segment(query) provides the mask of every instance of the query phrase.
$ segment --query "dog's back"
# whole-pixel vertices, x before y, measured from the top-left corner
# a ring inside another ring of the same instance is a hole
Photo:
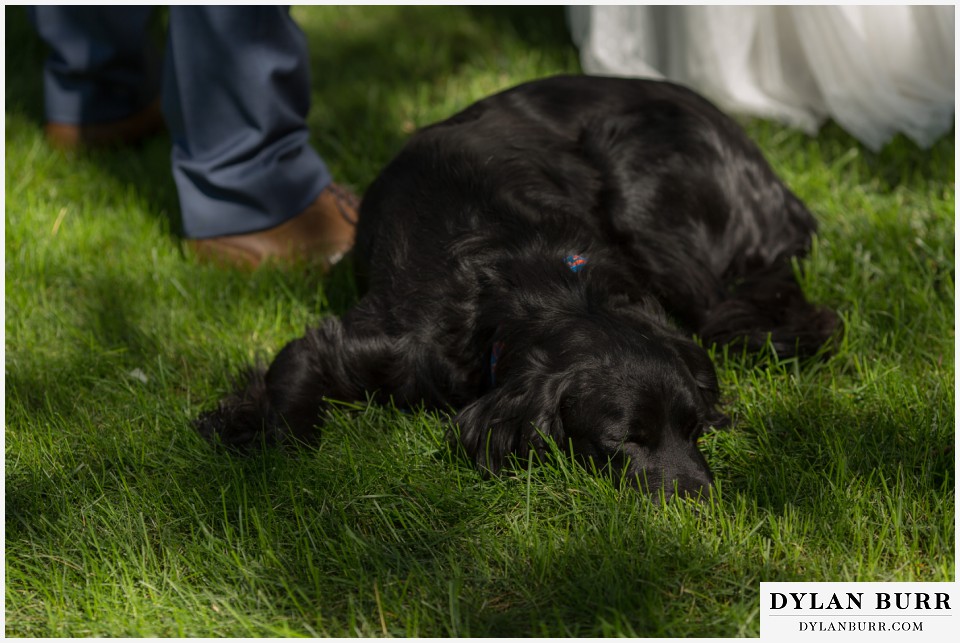
[[[438,265],[444,275],[457,268],[465,251],[523,254],[525,246],[552,238],[573,247],[590,247],[627,266],[642,290],[656,295],[688,328],[709,340],[727,342],[745,336],[755,349],[771,335],[780,352],[814,352],[833,331],[836,319],[827,311],[803,308],[789,258],[805,254],[817,224],[802,202],[777,178],[761,154],[737,124],[702,97],[681,86],[658,81],[564,75],[525,84],[484,99],[448,119],[419,131],[369,188],[362,205],[356,251],[371,287],[394,292],[408,281],[408,272],[429,273]],[[768,298],[796,301],[789,320],[774,320]],[[798,328],[818,329],[795,347]],[[743,297],[736,297],[736,285],[747,282]],[[760,286],[750,279],[762,274]]]

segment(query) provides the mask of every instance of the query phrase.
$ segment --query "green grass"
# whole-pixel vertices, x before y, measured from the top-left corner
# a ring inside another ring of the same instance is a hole
[[[832,358],[804,365],[762,356],[717,355],[722,391],[735,425],[702,440],[718,481],[717,502],[696,511],[678,502],[658,507],[641,495],[583,471],[560,455],[488,481],[444,446],[444,418],[377,407],[344,407],[329,419],[319,449],[236,458],[212,451],[193,433],[189,420],[226,390],[231,373],[259,355],[269,355],[323,315],[343,311],[357,296],[346,268],[326,277],[265,269],[250,275],[206,267],[183,255],[170,231],[178,210],[163,136],[138,149],[65,158],[44,146],[39,72],[44,54],[19,9],[6,8],[6,351],[5,514],[6,634],[19,636],[500,635],[757,636],[759,582],[782,580],[954,580],[954,143],[951,135],[924,152],[902,139],[873,155],[833,125],[814,139],[770,123],[746,125],[782,176],[820,217],[821,236],[804,272],[810,298],[840,310],[847,331]],[[558,8],[295,8],[312,46],[315,93],[310,122],[316,145],[341,181],[363,190],[414,128],[443,117],[490,92],[538,76],[579,68]]]

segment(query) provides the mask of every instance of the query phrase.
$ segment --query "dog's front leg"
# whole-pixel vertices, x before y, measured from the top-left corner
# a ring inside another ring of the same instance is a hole
[[[194,423],[201,434],[213,441],[239,448],[289,441],[313,442],[320,436],[316,425],[327,400],[362,401],[371,393],[377,399],[388,397],[401,387],[405,374],[400,353],[385,335],[355,332],[338,319],[330,317],[318,328],[310,330],[304,337],[290,342],[278,354],[267,370],[251,370],[246,375],[246,380],[235,393],[222,400],[216,409],[200,416]]]
[[[277,416],[280,430],[301,441],[312,441],[316,436],[315,423],[327,400],[362,401],[371,396],[383,402],[402,386],[404,369],[402,358],[393,341],[382,334],[358,333],[335,318],[330,318],[321,326],[308,332],[304,337],[290,342],[281,350],[268,370],[265,379],[270,404]]]

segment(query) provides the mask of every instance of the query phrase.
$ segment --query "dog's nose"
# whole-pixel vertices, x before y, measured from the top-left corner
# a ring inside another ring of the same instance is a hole
[[[684,500],[690,500],[702,503],[706,502],[710,495],[712,487],[712,481],[698,476],[681,475],[664,482],[662,489],[662,497],[659,489],[652,490],[655,501],[659,502],[661,496],[664,501],[669,501],[675,497]]]
[[[658,484],[647,479],[645,475],[634,478],[638,488],[649,495],[655,503],[659,504],[661,500],[666,501],[676,498],[704,503],[709,499],[712,488],[712,478],[695,475],[681,475],[670,477],[664,477],[662,483]]]

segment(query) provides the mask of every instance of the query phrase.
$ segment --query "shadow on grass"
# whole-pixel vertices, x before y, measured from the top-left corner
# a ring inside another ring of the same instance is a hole
[[[821,128],[815,139],[824,154],[824,160],[829,166],[849,157],[851,150],[855,150],[858,157],[862,159],[862,172],[865,179],[874,179],[881,193],[890,193],[900,186],[926,190],[931,185],[948,185],[953,183],[955,174],[954,128],[947,132],[928,149],[921,148],[903,134],[897,134],[891,142],[878,152],[870,151],[832,120]]]
[[[893,486],[898,477],[906,475],[915,497],[938,498],[954,487],[955,475],[953,433],[937,423],[952,420],[949,403],[943,399],[931,401],[930,408],[921,411],[926,417],[897,417],[897,410],[886,411],[875,408],[857,408],[855,404],[818,402],[817,410],[802,407],[772,412],[764,421],[764,443],[761,448],[745,446],[744,451],[761,455],[717,473],[723,477],[725,489],[743,493],[757,500],[758,506],[780,516],[788,506],[818,514],[834,495],[839,498],[867,487]],[[767,479],[771,477],[791,479],[791,484],[769,484]],[[739,430],[751,434],[757,429],[742,425]]]
[[[836,183],[841,184],[848,190],[858,185],[868,186],[871,192],[887,194],[899,188],[926,191],[953,184],[955,174],[954,129],[942,136],[928,149],[922,149],[902,134],[896,135],[893,140],[878,152],[871,151],[832,120],[828,120],[813,137],[798,130],[790,130],[779,124],[758,119],[738,119],[753,139],[768,142],[764,147],[765,154],[775,169],[781,164],[789,165],[795,173],[824,166],[832,172]]]

